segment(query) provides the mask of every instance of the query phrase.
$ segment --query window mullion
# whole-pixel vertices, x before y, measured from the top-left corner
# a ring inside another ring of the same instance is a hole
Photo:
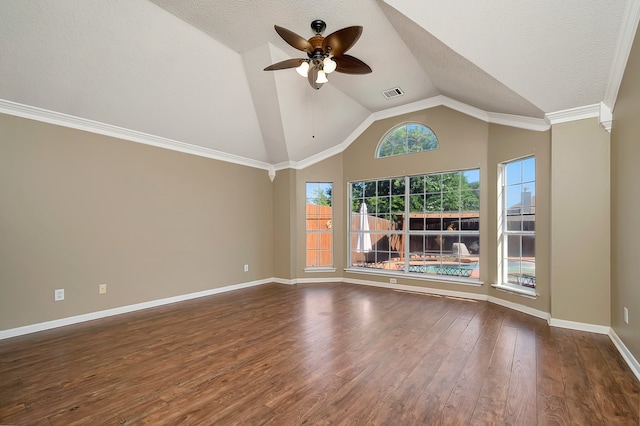
[[[410,258],[410,237],[409,233],[410,221],[410,179],[409,175],[404,177],[405,183],[404,206],[405,210],[404,217],[405,217],[403,226],[404,256],[404,263],[403,267],[405,273],[409,272]]]

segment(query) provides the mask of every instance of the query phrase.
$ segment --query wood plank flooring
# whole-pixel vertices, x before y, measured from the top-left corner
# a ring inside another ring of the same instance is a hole
[[[607,336],[548,327],[545,321],[492,304],[347,284],[325,284],[292,286],[269,284],[0,341],[0,424],[29,425],[189,424],[292,425],[370,424],[375,425],[640,425],[640,385]]]

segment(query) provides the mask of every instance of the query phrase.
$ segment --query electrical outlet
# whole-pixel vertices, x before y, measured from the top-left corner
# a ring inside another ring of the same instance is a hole
[[[397,279],[395,278],[390,278],[390,282],[391,284],[395,284],[397,283]]]
[[[60,301],[64,300],[65,296],[64,295],[64,289],[58,289],[54,290],[54,301]]]
[[[246,264],[244,266],[244,272],[248,272],[249,270],[249,266],[250,265]]]
[[[107,293],[107,284],[100,284],[99,287],[99,294],[103,294]]]
[[[623,312],[624,320],[625,324],[629,324],[629,315],[628,308],[626,307],[623,308]]]

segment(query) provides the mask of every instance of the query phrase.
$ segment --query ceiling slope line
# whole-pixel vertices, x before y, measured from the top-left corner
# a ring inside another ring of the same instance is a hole
[[[111,137],[198,156],[236,164],[265,170],[272,172],[274,167],[268,163],[195,145],[120,127],[41,108],[22,104],[6,100],[0,98],[0,113],[38,121]]]
[[[613,63],[610,72],[608,83],[605,92],[603,103],[613,112],[622,80],[640,20],[640,1],[628,0],[623,16],[623,19],[615,49]]]

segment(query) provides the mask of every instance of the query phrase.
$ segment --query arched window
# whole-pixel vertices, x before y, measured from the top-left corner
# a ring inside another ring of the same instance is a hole
[[[438,149],[439,145],[438,140],[434,132],[428,127],[422,124],[416,123],[406,123],[395,127],[385,134],[379,143],[376,155],[376,158],[381,158],[404,154],[413,153]]]

